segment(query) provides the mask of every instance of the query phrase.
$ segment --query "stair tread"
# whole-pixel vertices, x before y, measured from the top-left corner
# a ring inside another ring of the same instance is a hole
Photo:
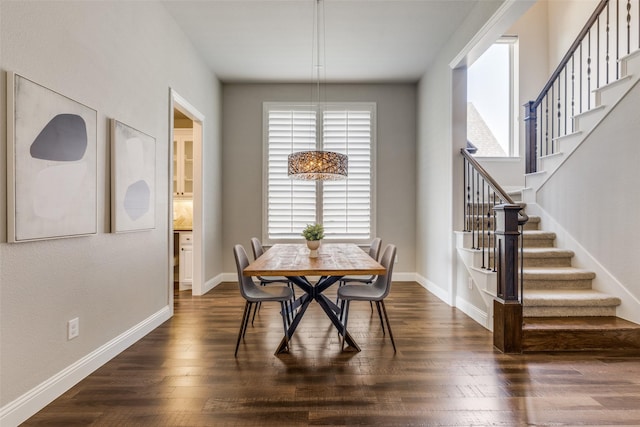
[[[601,317],[597,316],[577,316],[575,317],[528,317],[523,319],[523,330],[591,330],[598,331],[628,329],[640,330],[640,325],[614,316],[605,316]]]
[[[533,289],[525,292],[523,298],[525,306],[613,306],[621,304],[620,298],[594,290],[571,289],[555,290],[545,290]]]

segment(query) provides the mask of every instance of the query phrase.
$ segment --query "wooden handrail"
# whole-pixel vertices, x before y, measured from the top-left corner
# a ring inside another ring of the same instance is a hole
[[[580,45],[584,38],[589,32],[598,19],[600,14],[608,4],[610,0],[601,0],[585,25],[578,35],[577,37],[562,59],[560,63],[543,88],[538,97],[529,107],[530,109],[535,108],[540,105],[546,94],[553,85],[555,81],[560,75],[563,69],[568,65],[569,61]]]

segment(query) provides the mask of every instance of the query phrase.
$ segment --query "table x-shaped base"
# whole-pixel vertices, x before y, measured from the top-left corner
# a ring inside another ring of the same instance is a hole
[[[343,333],[343,325],[339,317],[340,308],[322,293],[343,277],[341,276],[322,276],[314,286],[305,276],[287,276],[287,279],[296,285],[305,292],[294,304],[294,309],[300,307],[296,315],[287,331],[288,338],[291,339],[295,331],[311,301],[317,301],[338,331],[341,336]],[[348,346],[344,351],[354,351],[359,352],[360,348],[348,332],[346,332],[345,341]],[[274,354],[284,353],[288,352],[287,341],[284,336]]]

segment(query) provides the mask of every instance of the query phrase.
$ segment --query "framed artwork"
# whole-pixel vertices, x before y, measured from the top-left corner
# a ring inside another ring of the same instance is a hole
[[[7,78],[7,119],[8,241],[18,242],[97,234],[97,111],[15,73],[9,72]]]
[[[156,161],[155,138],[114,119],[111,119],[111,143],[112,197],[111,201],[112,211],[112,231],[116,233],[155,229],[155,170]]]

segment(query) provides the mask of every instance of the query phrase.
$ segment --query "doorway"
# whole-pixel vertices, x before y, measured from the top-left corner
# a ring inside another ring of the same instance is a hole
[[[184,292],[188,291],[189,280],[192,295],[202,295],[204,271],[203,263],[202,184],[202,147],[204,123],[204,116],[187,101],[173,90],[170,90],[170,153],[169,222],[169,263],[170,267],[169,282],[170,305],[173,306],[174,284],[174,265],[176,261],[186,263],[181,267],[186,267],[187,275],[180,278],[182,282],[179,286]],[[176,150],[176,141],[181,141],[181,151]],[[182,247],[191,252],[181,254]],[[174,251],[177,246],[180,251]],[[189,242],[189,247],[184,245]]]

